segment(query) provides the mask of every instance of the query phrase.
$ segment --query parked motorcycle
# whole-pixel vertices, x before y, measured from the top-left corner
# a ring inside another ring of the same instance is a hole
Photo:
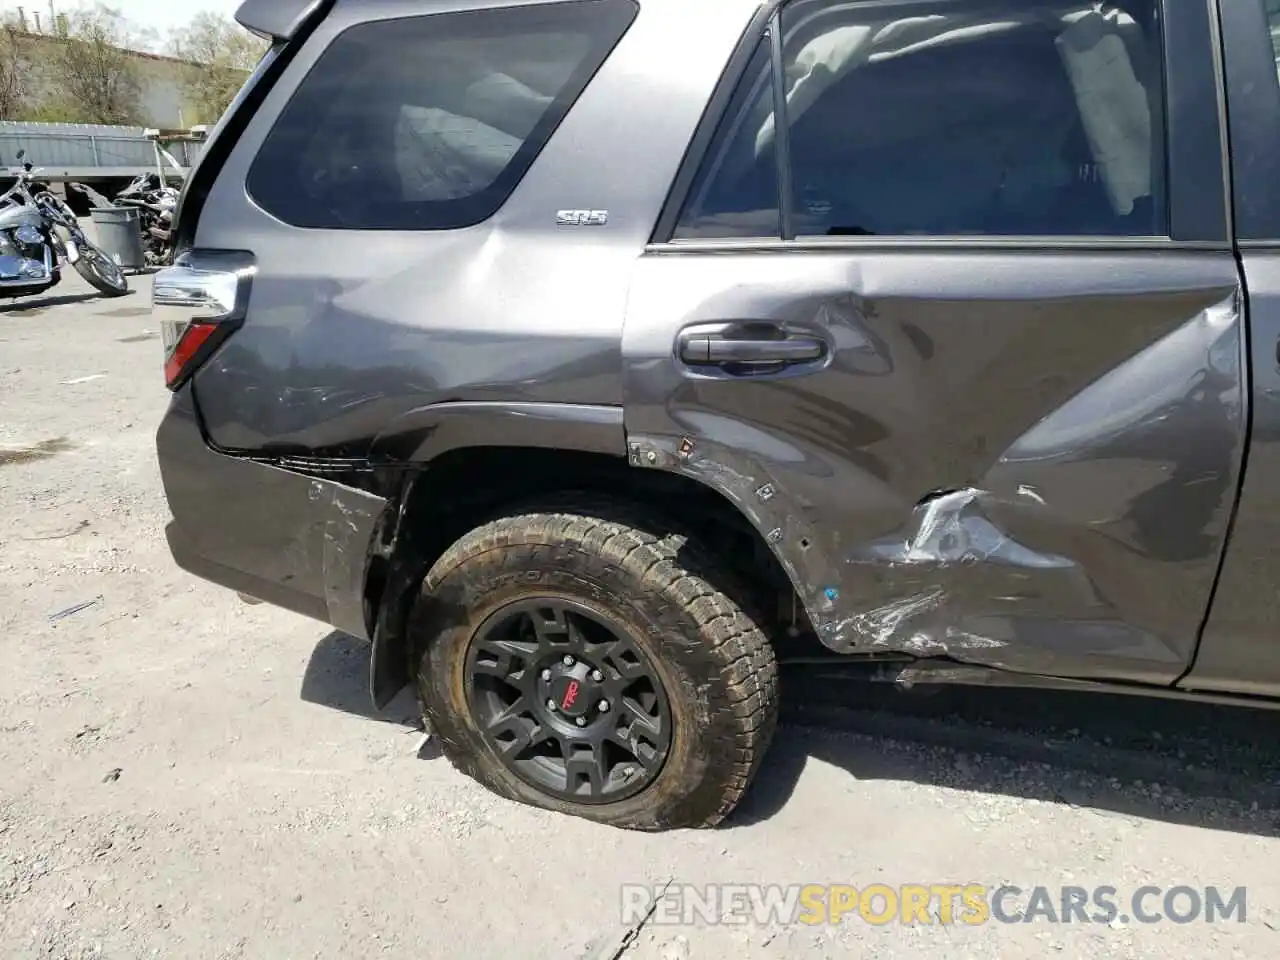
[[[130,206],[139,209],[146,262],[152,266],[167,266],[173,261],[173,219],[179,196],[179,190],[162,183],[158,173],[148,172],[137,177],[111,200],[86,184],[72,183],[72,187],[84,193],[93,207]]]
[[[23,165],[15,184],[0,196],[0,297],[12,298],[42,293],[60,282],[62,263],[69,264],[96,289],[107,296],[121,296],[128,292],[127,280],[119,266],[102,250],[87,240],[74,213],[66,203],[34,179],[33,165],[25,159],[25,150],[19,150],[16,157]]]

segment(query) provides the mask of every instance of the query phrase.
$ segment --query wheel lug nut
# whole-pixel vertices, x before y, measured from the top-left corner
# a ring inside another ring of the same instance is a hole
[[[546,702],[546,708],[554,712],[557,706],[555,700],[549,698]]]
[[[541,671],[541,679],[544,681],[549,681],[552,675],[550,669],[545,669]]]
[[[599,711],[603,713],[608,712],[611,708],[611,704],[606,700],[601,700],[598,705]]]
[[[565,666],[573,666],[575,662],[574,657],[570,655],[565,654],[562,661]]]
[[[601,682],[603,679],[603,673],[597,669],[592,671],[591,676],[592,680],[596,682]]]
[[[580,716],[576,720],[576,724],[581,727],[586,725],[587,722],[585,717]]]

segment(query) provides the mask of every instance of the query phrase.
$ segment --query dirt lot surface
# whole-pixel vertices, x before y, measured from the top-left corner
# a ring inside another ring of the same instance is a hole
[[[403,697],[381,718],[368,709],[366,649],[320,624],[264,606],[250,606],[175,569],[162,536],[166,513],[152,442],[166,399],[146,277],[125,300],[94,300],[74,276],[49,298],[0,306],[0,956],[18,958],[277,958],[344,957],[691,958],[1127,958],[1280,956],[1280,716],[1164,703],[977,691],[920,698],[830,681],[815,667],[786,671],[787,720],[757,784],[737,816],[721,830],[644,836],[538,812],[492,797],[437,758]],[[623,913],[622,884],[717,884],[1013,884],[1022,888],[1112,885],[1122,912],[1140,886],[1247,887],[1246,922],[1112,922],[873,925],[852,912],[842,924],[708,923],[692,900],[686,926],[676,905],[633,925]],[[50,616],[87,600],[91,606],[52,622]]]

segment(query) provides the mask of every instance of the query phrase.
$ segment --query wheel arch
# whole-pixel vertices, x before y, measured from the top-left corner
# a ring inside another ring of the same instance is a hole
[[[576,490],[644,506],[658,522],[672,521],[693,530],[743,578],[761,589],[763,613],[776,624],[790,624],[790,636],[811,635],[813,629],[790,576],[756,522],[709,476],[688,475],[676,470],[637,469],[635,445],[628,446],[620,408],[564,404],[459,403],[418,410],[400,420],[374,442],[375,455],[400,461],[404,475],[397,507],[388,512],[380,540],[384,547],[372,557],[365,579],[365,604],[373,638],[369,686],[375,707],[384,708],[411,679],[407,621],[422,578],[445,550],[471,529],[524,502]]]

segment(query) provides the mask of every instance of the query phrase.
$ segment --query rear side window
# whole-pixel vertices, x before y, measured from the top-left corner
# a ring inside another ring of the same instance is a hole
[[[272,128],[251,167],[247,187],[254,200],[273,216],[298,227],[331,229],[420,230],[456,229],[482,222],[501,207],[635,17],[634,0],[583,0],[575,2],[429,15],[366,23],[346,30],[322,53]]]
[[[689,200],[675,233],[675,239],[747,237],[768,238],[780,236],[781,226],[776,159],[772,141],[761,144],[761,131],[773,130],[773,78],[769,37],[765,37],[760,43],[714,135],[707,161],[701,166],[692,186]]]
[[[749,112],[750,129],[734,132],[730,160],[701,173],[722,182],[701,183],[683,214],[675,238],[741,236],[740,211],[758,205],[775,162],[788,163],[785,236],[1162,236],[1166,234],[1163,64],[1157,0],[907,0],[891,3],[794,0],[782,8],[782,131],[763,105]],[[742,82],[755,89],[759,74],[748,74]],[[758,217],[748,232],[760,233],[766,222]]]

